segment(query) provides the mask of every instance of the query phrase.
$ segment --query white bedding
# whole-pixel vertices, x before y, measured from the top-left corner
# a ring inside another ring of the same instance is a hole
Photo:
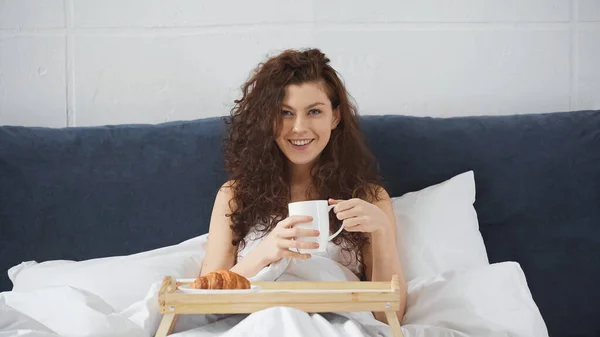
[[[0,293],[0,337],[17,336],[41,337],[56,336],[130,336],[154,336],[160,320],[156,295],[160,279],[147,286],[147,280],[140,280],[140,286],[145,288],[145,297],[138,295],[139,289],[133,289],[136,278],[121,282],[126,286],[105,286],[97,280],[85,289],[84,274],[77,274],[77,264],[70,263],[67,268],[78,284],[69,284],[69,278],[49,280],[38,279],[38,283],[32,283],[38,271],[51,278],[49,265],[32,263],[12,270],[11,279],[19,285],[13,291]],[[402,326],[404,337],[508,336],[523,337],[548,336],[544,322],[532,298],[520,266],[512,261],[461,271],[448,272],[432,277],[414,279],[409,284],[408,307]],[[370,312],[348,313],[309,314],[290,308],[276,307],[248,315],[184,315],[179,318],[172,337],[211,336],[243,337],[250,336],[351,336],[392,336],[389,327],[375,320]],[[326,281],[353,278],[346,268],[331,260],[317,256],[303,263],[288,263],[284,261],[265,270],[255,279],[270,279],[285,280],[318,278]],[[112,258],[95,261],[100,271],[110,268],[110,264],[141,263],[146,258],[155,258],[161,254],[172,254],[177,250],[177,259],[187,254],[182,263],[190,264],[190,259],[199,266],[207,237],[203,236],[186,243],[155,251],[151,254],[138,254],[133,257]],[[108,304],[107,299],[122,305],[121,297],[131,299],[129,306],[117,308],[116,303]],[[89,263],[80,265],[85,267],[85,273],[95,274]],[[315,268],[320,268],[322,273],[314,274]],[[187,276],[183,272],[175,277]],[[174,265],[171,270],[178,270]]]

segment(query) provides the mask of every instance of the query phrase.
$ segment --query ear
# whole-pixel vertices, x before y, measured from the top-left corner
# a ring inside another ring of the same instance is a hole
[[[339,123],[341,119],[341,115],[338,107],[333,110],[333,119],[331,128],[332,130],[336,128]]]

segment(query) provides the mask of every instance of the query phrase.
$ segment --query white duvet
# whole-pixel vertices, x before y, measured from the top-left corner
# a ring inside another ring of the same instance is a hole
[[[44,263],[27,262],[12,268],[8,273],[15,286],[12,291],[0,293],[0,337],[17,336],[41,337],[58,336],[126,336],[130,337],[153,336],[160,321],[156,293],[163,275],[170,275],[180,278],[194,277],[202,261],[207,235],[177,245],[135,255],[91,260],[81,262],[59,261]],[[405,337],[509,336],[522,337],[548,336],[544,322],[532,298],[520,266],[512,261],[472,269],[442,273],[434,277],[417,278],[409,282],[407,310],[401,326]],[[172,337],[211,336],[243,337],[250,336],[351,336],[392,336],[388,326],[375,320],[370,312],[311,314],[285,307],[275,307],[248,315],[183,315],[178,319]],[[352,278],[345,268],[332,260],[318,256],[304,263],[281,263],[263,271],[257,278],[285,280],[290,279],[314,279],[316,267],[325,272],[318,275],[323,281]]]

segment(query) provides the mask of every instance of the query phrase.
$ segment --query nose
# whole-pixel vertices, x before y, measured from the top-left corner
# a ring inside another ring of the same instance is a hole
[[[307,119],[303,116],[299,114],[295,117],[292,131],[296,133],[300,133],[304,132],[307,128]]]

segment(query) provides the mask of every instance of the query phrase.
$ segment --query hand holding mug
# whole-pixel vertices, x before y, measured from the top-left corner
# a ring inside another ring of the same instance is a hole
[[[334,205],[334,211],[338,219],[342,221],[344,229],[351,232],[361,232],[372,233],[384,228],[389,224],[389,219],[382,209],[373,204],[357,198],[346,200],[328,199],[330,204]]]
[[[279,222],[276,226],[260,244],[257,248],[261,254],[262,260],[265,265],[279,261],[281,258],[286,257],[304,259],[310,258],[310,254],[303,254],[289,249],[314,249],[318,248],[318,243],[312,242],[305,242],[295,239],[305,237],[314,237],[319,236],[319,231],[311,228],[303,228],[296,226],[299,224],[313,221],[311,216],[291,216]]]

